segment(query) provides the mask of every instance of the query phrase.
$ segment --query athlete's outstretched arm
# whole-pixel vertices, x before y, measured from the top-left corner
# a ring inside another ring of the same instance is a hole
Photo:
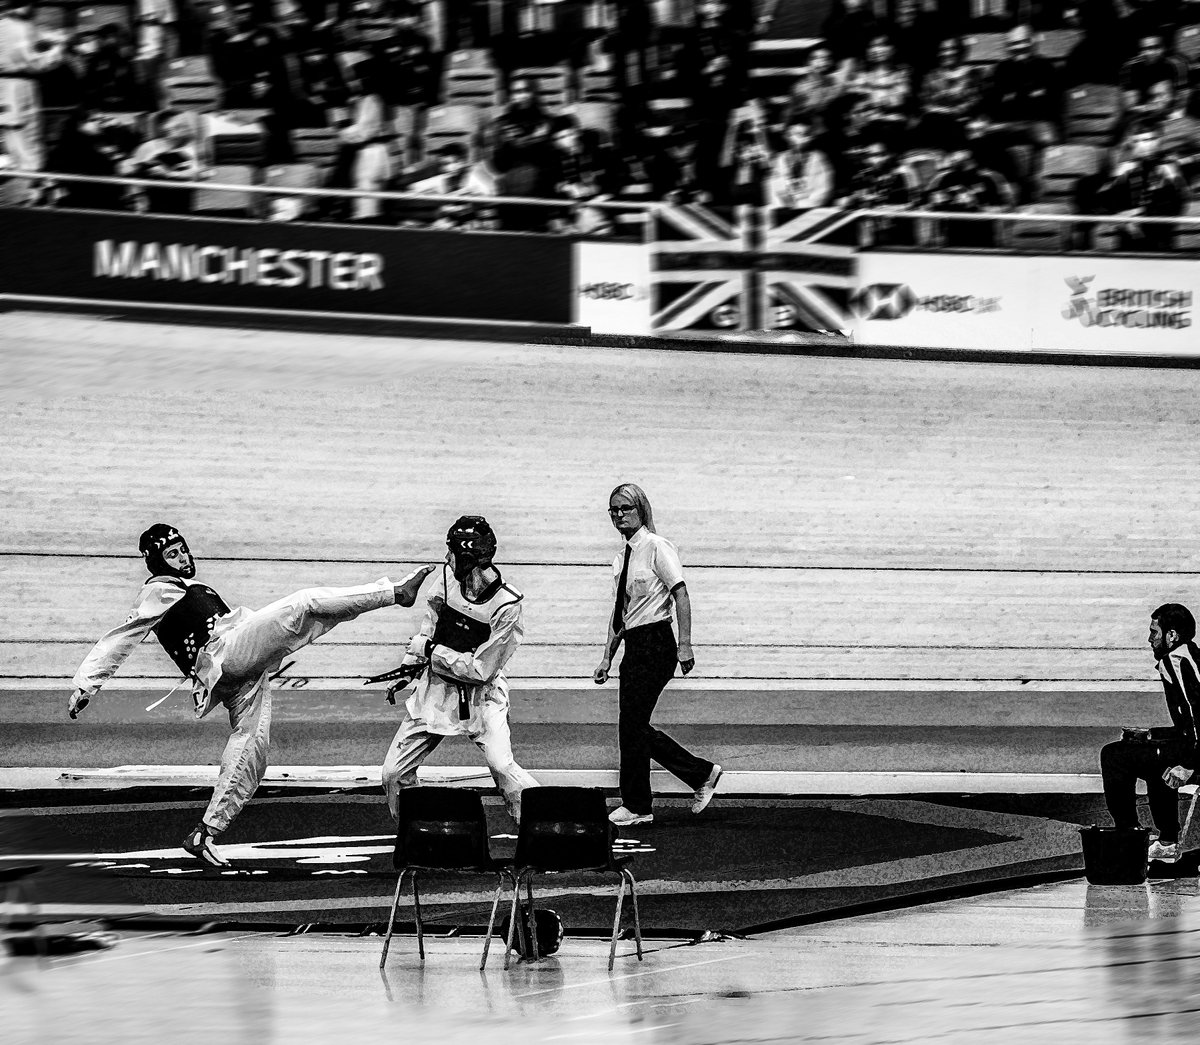
[[[71,718],[76,718],[94,695],[117,671],[136,647],[162,618],[168,609],[184,595],[186,589],[180,584],[152,580],[143,585],[136,604],[124,623],[112,629],[102,636],[85,657],[72,681],[74,690],[69,700],[68,711]]]

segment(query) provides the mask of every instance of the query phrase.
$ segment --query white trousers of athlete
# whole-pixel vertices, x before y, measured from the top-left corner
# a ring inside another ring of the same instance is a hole
[[[495,783],[503,795],[509,814],[519,822],[521,793],[524,788],[538,786],[536,780],[516,762],[512,750],[507,703],[487,702],[482,709],[483,727],[479,732],[467,735],[480,749]],[[418,785],[417,769],[445,738],[444,734],[430,732],[406,710],[405,717],[389,748],[382,767],[382,780],[392,818],[398,821],[398,795],[400,789]]]
[[[257,789],[267,766],[271,711],[270,675],[278,669],[285,657],[318,639],[338,624],[368,611],[396,604],[392,581],[385,578],[371,584],[344,588],[324,587],[304,589],[256,611],[238,610],[221,621],[197,662],[197,676],[211,687],[212,699],[226,706],[232,731],[222,754],[218,782],[202,820],[216,832],[225,831]],[[227,628],[220,627],[226,618],[232,621]]]

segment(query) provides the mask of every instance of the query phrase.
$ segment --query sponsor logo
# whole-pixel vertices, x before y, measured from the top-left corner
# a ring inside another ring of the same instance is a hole
[[[869,320],[899,320],[915,312],[939,314],[986,313],[1000,311],[1000,297],[985,297],[969,294],[948,294],[920,296],[907,284],[873,284],[862,288],[851,297],[851,306],[860,317]]]
[[[646,296],[644,290],[630,283],[608,282],[593,282],[580,285],[578,290],[579,296],[593,300],[628,300],[644,298]]]
[[[145,243],[102,240],[93,245],[93,275],[102,278],[250,285],[266,287],[373,291],[382,290],[384,261],[380,254],[295,249],[247,248],[210,245]]]
[[[1064,280],[1071,294],[1061,315],[1064,320],[1077,320],[1085,329],[1094,326],[1130,329],[1149,329],[1154,328],[1185,329],[1191,326],[1192,291],[1172,290],[1108,288],[1092,290],[1091,285],[1095,276],[1068,276]]]

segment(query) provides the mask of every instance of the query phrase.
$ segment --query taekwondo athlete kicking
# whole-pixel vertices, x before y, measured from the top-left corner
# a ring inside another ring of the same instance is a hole
[[[191,684],[196,717],[202,718],[219,705],[227,710],[232,731],[222,754],[217,784],[205,814],[183,842],[183,849],[213,867],[229,866],[214,844],[214,838],[227,829],[256,790],[266,769],[271,711],[270,679],[286,656],[315,641],[338,624],[375,609],[395,605],[412,606],[422,581],[436,566],[419,568],[395,585],[387,577],[359,587],[308,587],[256,611],[241,606],[231,610],[216,591],[195,579],[196,564],[186,540],[176,528],[157,522],[142,534],[138,546],[151,576],[145,581],[125,622],[106,633],[87,655],[75,675],[67,712],[74,720],[150,631]]]

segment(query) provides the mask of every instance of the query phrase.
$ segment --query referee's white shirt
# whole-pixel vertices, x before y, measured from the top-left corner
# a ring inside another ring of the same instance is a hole
[[[642,526],[627,542],[631,552],[626,584],[626,601],[624,615],[625,630],[672,619],[671,591],[684,581],[682,568],[676,547],[668,540]],[[613,559],[613,593],[614,603],[624,561],[624,548]]]

